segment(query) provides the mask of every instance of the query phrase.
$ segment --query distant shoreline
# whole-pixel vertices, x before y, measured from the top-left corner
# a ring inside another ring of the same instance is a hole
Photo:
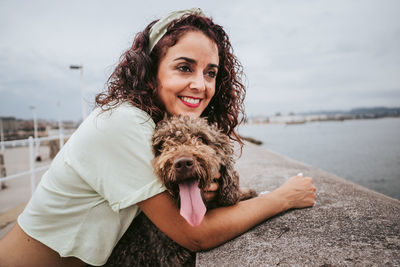
[[[315,121],[339,121],[359,119],[373,119],[389,117],[400,117],[400,107],[388,108],[390,107],[374,107],[372,108],[358,108],[352,109],[348,111],[327,111],[305,112],[294,114],[296,113],[291,112],[286,115],[278,112],[273,115],[267,116],[266,115],[250,116],[245,119],[245,123],[277,123],[294,124],[298,124]]]
[[[352,117],[344,115],[331,116],[315,115],[306,115],[302,116],[298,115],[291,116],[274,116],[263,118],[254,118],[246,120],[242,125],[266,124],[281,124],[292,125],[308,123],[315,122],[328,122],[335,121],[358,120],[372,120],[376,119],[395,118],[400,118],[400,116],[382,116],[360,117]]]

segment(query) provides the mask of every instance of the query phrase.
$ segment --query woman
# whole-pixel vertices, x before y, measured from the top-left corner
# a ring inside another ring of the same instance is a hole
[[[308,207],[314,205],[315,191],[311,178],[293,177],[273,192],[245,201],[233,206],[215,209],[208,212],[199,227],[192,227],[180,216],[179,211],[164,188],[153,174],[150,162],[152,157],[150,140],[155,124],[166,115],[183,114],[196,117],[203,116],[211,123],[217,123],[221,130],[240,143],[240,139],[234,130],[238,123],[238,118],[242,111],[244,88],[240,81],[240,65],[232,53],[228,37],[221,27],[215,24],[198,9],[172,12],[165,18],[151,24],[142,32],[137,35],[131,48],[123,56],[120,63],[110,78],[108,91],[97,96],[96,101],[99,106],[81,125],[54,160],[49,170],[44,176],[34,195],[13,229],[0,242],[0,266],[67,266],[100,265],[105,263],[114,246],[140,210],[160,229],[176,242],[193,251],[212,248],[229,240],[268,218],[288,209]],[[218,187],[214,182],[206,195],[207,200],[212,199]]]

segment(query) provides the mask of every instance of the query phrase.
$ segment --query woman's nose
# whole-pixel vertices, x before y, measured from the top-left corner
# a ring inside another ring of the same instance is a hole
[[[205,80],[204,77],[203,73],[199,72],[200,73],[195,73],[192,77],[191,83],[190,86],[191,89],[195,89],[200,91],[204,91],[206,88]]]

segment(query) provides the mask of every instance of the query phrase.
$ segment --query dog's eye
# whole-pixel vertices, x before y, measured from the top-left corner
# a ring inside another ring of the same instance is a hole
[[[201,136],[199,136],[198,139],[199,141],[206,145],[208,145],[208,141],[205,137]]]
[[[157,156],[161,154],[163,145],[163,142],[160,142],[158,143],[153,146],[153,148],[155,156]]]

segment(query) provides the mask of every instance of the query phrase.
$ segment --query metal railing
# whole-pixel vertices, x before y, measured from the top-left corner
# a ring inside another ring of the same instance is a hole
[[[0,177],[0,183],[17,178],[30,174],[30,180],[31,194],[32,196],[35,189],[35,179],[36,181],[35,173],[41,171],[45,170],[49,168],[51,164],[46,165],[35,168],[35,162],[36,158],[35,153],[41,142],[46,141],[55,140],[59,139],[60,145],[60,151],[64,144],[64,138],[68,138],[72,135],[63,135],[61,132],[59,135],[53,136],[36,138],[36,139],[31,136],[27,139],[7,141],[2,142],[2,148],[7,147],[25,146],[28,145],[29,147],[29,170],[10,175],[4,177]]]

